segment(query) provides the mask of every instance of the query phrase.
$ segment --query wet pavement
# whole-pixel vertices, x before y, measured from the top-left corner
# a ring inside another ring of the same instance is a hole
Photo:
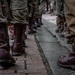
[[[59,59],[60,55],[64,54],[68,54],[70,51],[66,46],[67,42],[66,44],[61,38],[56,36],[55,29],[57,28],[56,25],[56,18],[55,20],[56,16],[51,16],[47,14],[46,14],[44,15],[43,16],[43,21],[44,25],[40,28],[39,28],[37,32],[36,37],[42,49],[42,51],[45,55],[45,57],[46,57],[52,71],[54,75],[71,75],[69,74],[75,75],[75,74],[73,70],[60,67],[57,65],[58,57]],[[68,45],[70,48],[70,49],[72,48]],[[63,43],[63,44],[60,43],[64,42]],[[64,43],[64,47],[63,45]]]

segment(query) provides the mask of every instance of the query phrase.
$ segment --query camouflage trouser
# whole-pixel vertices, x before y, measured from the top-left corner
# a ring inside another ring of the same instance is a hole
[[[42,14],[45,10],[45,2],[42,2],[39,6],[39,14],[42,15]]]
[[[59,15],[63,16],[64,14],[64,4],[63,0],[56,0],[56,5],[57,13],[57,17]]]
[[[59,16],[57,15],[64,16],[65,14],[65,17],[68,10],[68,8],[65,2],[63,1],[65,0],[56,0],[56,4],[57,14],[55,15]]]
[[[64,0],[68,8],[69,8],[67,14],[66,18],[68,27],[71,35],[74,36],[71,38],[74,38],[74,42],[73,40],[75,46],[75,0]]]
[[[39,18],[39,4],[38,6],[37,2],[35,2],[35,9],[34,18]]]
[[[32,0],[29,0],[28,3],[28,13],[29,17],[32,17],[33,19],[35,9],[35,5],[34,0],[30,1]]]
[[[0,23],[7,23],[7,20],[3,14],[2,10],[1,1],[1,0],[0,1]]]
[[[57,26],[59,30],[59,32],[62,32],[64,29],[64,20],[65,22],[64,17],[64,0],[56,0],[56,6],[57,14],[56,12],[57,17],[56,22],[57,20]]]
[[[11,6],[12,16],[13,18],[11,22],[14,24],[16,23],[27,24],[28,24],[27,20],[28,14],[27,1],[28,0],[11,0]]]

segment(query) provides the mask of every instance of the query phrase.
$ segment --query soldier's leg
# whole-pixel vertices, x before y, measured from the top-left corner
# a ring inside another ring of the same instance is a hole
[[[23,46],[23,42],[24,40],[22,38],[24,32],[24,28],[27,28],[25,27],[28,23],[26,18],[28,14],[27,9],[27,1],[25,0],[26,1],[22,0],[18,0],[16,1],[12,0],[11,3],[11,7],[13,19],[14,20],[10,22],[14,25],[14,35],[15,37],[13,46],[12,51],[13,51],[13,55],[17,55],[15,56],[21,55],[25,53]],[[20,5],[17,5],[18,4]],[[23,5],[24,5],[24,6],[23,7]],[[20,6],[20,7],[19,8],[19,6]]]
[[[73,35],[69,37],[72,38],[74,39],[72,45],[72,53],[71,51],[68,55],[64,55],[59,58],[58,63],[59,66],[68,68],[75,69],[75,0],[65,0],[65,2],[67,5],[69,9],[67,15],[66,20],[67,18],[67,24],[70,31],[70,34]]]
[[[28,34],[32,34],[36,33],[35,29],[33,27],[33,17],[29,17],[29,29]]]
[[[28,8],[29,12],[29,29],[28,34],[33,34],[37,32],[33,29],[33,18],[35,10],[35,0],[34,2],[33,0],[28,3],[29,4]]]
[[[25,53],[23,47],[24,43],[24,39],[22,38],[24,34],[24,27],[26,24],[19,23],[15,23],[14,26],[14,37],[15,35],[13,47],[12,52],[13,50],[13,55],[23,55],[21,54]]]
[[[57,27],[58,27],[56,31],[56,32],[60,32],[61,33],[63,31],[64,27],[64,4],[63,0],[56,0],[56,4],[57,14],[57,20],[56,18],[57,22]]]
[[[35,14],[34,12],[35,21],[37,25],[37,27],[40,27],[39,18],[39,9],[38,0],[36,0],[35,5]]]
[[[39,10],[39,15],[37,16],[39,16],[37,20],[38,26],[38,27],[42,27],[40,26],[43,25],[42,20],[42,11]]]
[[[39,10],[37,11],[35,11],[35,19],[37,26],[37,27],[41,27],[41,25],[40,20],[39,20],[41,16],[39,12]]]
[[[45,3],[43,1],[39,6],[39,15],[40,13],[39,20],[40,24],[43,25],[42,20],[42,15],[44,11],[45,7]]]
[[[39,22],[39,18],[40,17],[36,18],[37,27],[41,27],[40,20]]]
[[[2,7],[1,0],[0,1],[0,65],[4,66],[5,63],[5,65],[8,64],[14,64],[15,62],[14,58],[10,55],[10,49],[9,51],[10,47],[9,49],[9,43],[8,32],[7,28],[8,30],[7,25],[7,21],[5,17],[3,16]]]
[[[40,23],[40,25],[43,25],[42,18],[42,14],[41,14],[39,19]]]
[[[69,34],[70,33],[67,25],[66,18],[68,10],[68,8],[64,0],[64,9],[65,21],[64,26],[64,30],[62,35],[67,38],[67,43],[70,44],[72,43],[72,39],[68,38]]]

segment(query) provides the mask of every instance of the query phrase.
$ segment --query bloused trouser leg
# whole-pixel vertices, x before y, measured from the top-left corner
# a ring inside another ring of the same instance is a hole
[[[56,4],[57,14],[56,23],[57,21],[57,27],[58,27],[56,31],[56,32],[60,32],[61,33],[64,29],[64,20],[65,22],[64,15],[64,1],[62,0],[56,0]]]
[[[28,25],[27,18],[28,13],[27,4],[27,0],[11,0],[11,7],[13,19],[11,22],[14,26],[14,34],[15,38],[14,39],[14,43],[12,49],[14,57],[15,56],[21,55],[25,53],[23,46],[24,41],[22,37],[24,35],[24,31],[27,29],[24,30],[24,28],[26,28],[27,23]],[[17,4],[18,4],[18,5],[17,6]]]
[[[0,65],[3,66],[7,64],[14,64],[15,62],[14,58],[10,55],[10,50],[9,50],[10,48],[9,43],[8,32],[7,28],[8,30],[7,25],[7,21],[5,17],[4,15],[3,17],[3,11],[1,1],[0,2]]]
[[[65,0],[65,2],[67,5],[69,9],[66,16],[67,24],[70,31],[70,34],[73,36],[69,37],[74,39],[72,43],[72,52],[71,52],[67,55],[63,55],[59,57],[58,61],[58,65],[62,67],[68,68],[75,69],[75,0]]]

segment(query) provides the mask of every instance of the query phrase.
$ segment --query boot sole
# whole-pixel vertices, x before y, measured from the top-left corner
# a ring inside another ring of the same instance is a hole
[[[57,65],[61,67],[70,69],[75,70],[75,65],[64,65],[57,63]]]
[[[25,53],[22,53],[12,52],[12,55],[15,56],[20,56],[24,54]]]
[[[0,67],[1,65],[0,70],[7,69],[11,67],[15,66],[15,62],[14,64],[11,60],[2,59],[4,60],[0,60]]]

